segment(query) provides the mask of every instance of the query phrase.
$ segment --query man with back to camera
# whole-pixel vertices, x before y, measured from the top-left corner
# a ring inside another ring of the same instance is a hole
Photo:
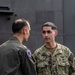
[[[75,75],[75,59],[73,54],[68,47],[65,46],[61,44],[56,42],[55,37],[57,36],[58,32],[57,28],[55,24],[51,22],[48,22],[44,23],[42,27],[41,27],[43,39],[44,39],[45,43],[44,45],[37,49],[36,50],[33,54],[33,57],[35,61],[36,67],[37,75]]]
[[[0,46],[0,75],[36,75],[35,68],[34,69],[34,64],[31,58],[31,53],[29,49],[21,43],[28,41],[28,39],[30,35],[30,29],[31,31],[30,25],[28,21],[24,19],[17,19],[12,25],[13,37],[11,38],[7,41],[1,45]]]

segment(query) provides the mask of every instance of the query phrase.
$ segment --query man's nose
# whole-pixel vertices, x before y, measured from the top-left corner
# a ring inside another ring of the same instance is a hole
[[[45,36],[48,36],[48,33],[46,31]]]

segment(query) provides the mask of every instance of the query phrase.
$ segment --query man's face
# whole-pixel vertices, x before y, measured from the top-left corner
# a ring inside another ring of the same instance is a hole
[[[28,27],[25,28],[25,30],[24,41],[28,41],[29,35],[30,37],[30,33],[31,27],[30,29],[30,24],[28,22]]]
[[[42,34],[43,38],[47,44],[48,43],[49,43],[55,40],[55,30],[52,30],[52,27],[48,26],[44,26],[42,29]]]
[[[30,24],[27,29],[27,41],[30,35],[30,29],[31,31]]]

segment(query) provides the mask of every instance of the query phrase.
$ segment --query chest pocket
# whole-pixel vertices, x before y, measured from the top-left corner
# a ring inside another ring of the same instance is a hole
[[[42,68],[47,67],[49,65],[47,61],[39,61],[37,65],[37,67]]]
[[[69,67],[70,65],[68,61],[68,58],[63,57],[59,57],[57,60],[57,70],[60,75],[69,75]]]
[[[47,59],[45,58],[43,58],[39,60],[37,64],[37,69],[38,75],[51,75],[49,64]]]

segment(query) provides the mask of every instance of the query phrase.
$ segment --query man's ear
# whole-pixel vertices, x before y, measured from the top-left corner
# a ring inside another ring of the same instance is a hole
[[[58,34],[58,30],[55,30],[55,36],[59,35]]]
[[[26,34],[27,30],[25,27],[23,30],[23,34]]]

